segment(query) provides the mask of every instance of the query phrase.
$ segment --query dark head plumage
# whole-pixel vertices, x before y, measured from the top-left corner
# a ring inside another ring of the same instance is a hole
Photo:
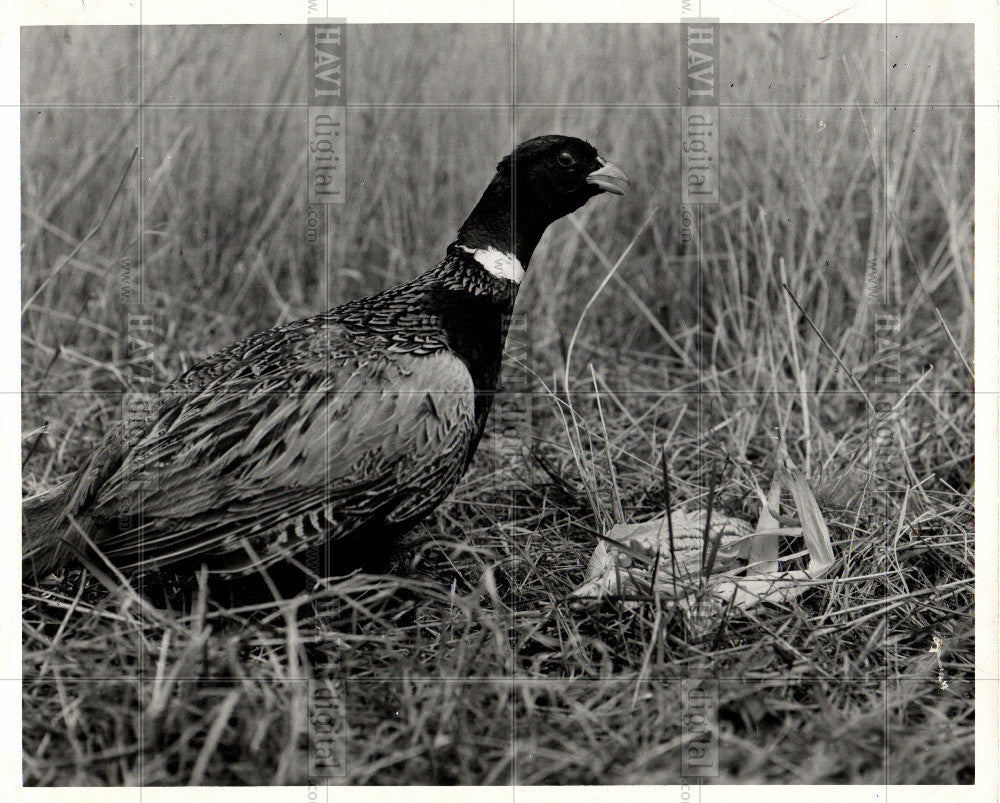
[[[629,182],[625,173],[602,158],[591,144],[579,138],[561,135],[543,135],[523,142],[497,164],[496,173],[480,200],[460,230],[458,242],[472,248],[493,248],[515,255],[522,265],[526,266],[535,247],[548,225],[583,206],[589,199],[603,192],[623,194]]]

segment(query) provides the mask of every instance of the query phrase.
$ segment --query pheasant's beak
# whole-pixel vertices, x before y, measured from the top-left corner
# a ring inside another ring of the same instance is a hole
[[[608,192],[619,195],[624,195],[630,184],[628,177],[620,168],[598,156],[598,162],[601,166],[599,169],[588,174],[585,179],[587,183],[591,183]]]

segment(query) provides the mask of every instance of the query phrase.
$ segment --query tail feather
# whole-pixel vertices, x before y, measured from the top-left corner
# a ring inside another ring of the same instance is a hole
[[[67,565],[75,542],[82,541],[71,527],[67,515],[68,494],[66,486],[61,486],[36,497],[25,500],[22,506],[22,579],[29,582],[40,580],[52,572]]]

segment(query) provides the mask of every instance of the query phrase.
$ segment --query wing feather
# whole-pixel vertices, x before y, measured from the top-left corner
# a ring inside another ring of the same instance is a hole
[[[162,398],[159,418],[135,443],[120,443],[126,458],[101,482],[92,483],[92,516],[107,525],[122,518],[123,500],[141,498],[142,528],[103,526],[97,544],[124,566],[141,558],[160,566],[191,558],[208,559],[243,551],[242,539],[249,539],[266,564],[324,539],[344,537],[375,517],[399,525],[418,518],[440,503],[461,478],[475,427],[473,382],[463,362],[444,350],[425,355],[338,356],[339,362],[306,351],[305,364],[256,373],[251,380],[239,368],[190,383],[181,380]],[[321,515],[328,527],[305,526],[304,521]]]

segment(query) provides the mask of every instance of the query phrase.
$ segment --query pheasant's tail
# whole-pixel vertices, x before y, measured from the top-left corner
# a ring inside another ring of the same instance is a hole
[[[25,501],[22,507],[22,579],[27,582],[38,581],[54,571],[67,565],[73,553],[83,546],[83,539],[79,537],[66,516],[67,496],[66,489],[62,487]]]

